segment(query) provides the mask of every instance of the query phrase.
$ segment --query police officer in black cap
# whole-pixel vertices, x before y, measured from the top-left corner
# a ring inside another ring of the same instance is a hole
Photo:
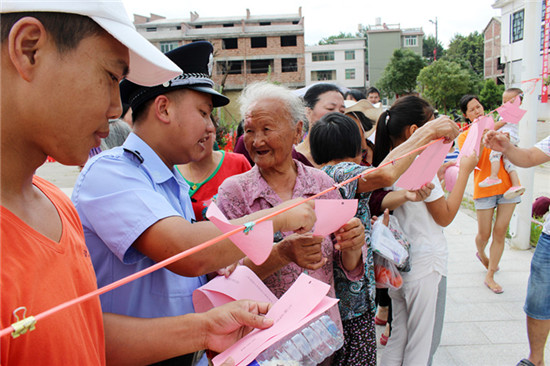
[[[123,101],[129,103],[133,109],[134,132],[130,134],[123,146],[105,151],[89,160],[78,178],[72,198],[82,220],[86,239],[100,287],[143,269],[221,234],[211,222],[192,223],[194,217],[190,199],[188,195],[189,186],[173,166],[199,159],[204,153],[206,142],[216,135],[210,116],[213,108],[228,105],[229,99],[216,91],[210,78],[213,47],[209,42],[193,42],[165,54],[183,70],[183,74],[161,85],[146,87],[124,80],[120,86]],[[144,337],[144,333],[133,330],[140,318],[156,318],[161,324],[162,338],[157,342],[140,342],[139,349],[132,348],[123,358],[130,358],[137,363],[151,363],[203,349],[221,352],[238,339],[243,326],[267,328],[271,323],[258,315],[267,312],[268,305],[249,301],[232,303],[203,314],[193,314],[192,292],[206,282],[205,275],[238,261],[244,254],[229,241],[225,240],[101,296],[103,312],[128,315],[128,337]],[[274,218],[274,231],[310,230],[315,220],[311,206],[301,205]],[[235,224],[243,224],[265,215],[266,211],[234,221]],[[192,355],[186,355],[178,364],[192,364]],[[175,317],[169,322],[162,323],[161,317]],[[106,337],[112,335],[106,328]]]

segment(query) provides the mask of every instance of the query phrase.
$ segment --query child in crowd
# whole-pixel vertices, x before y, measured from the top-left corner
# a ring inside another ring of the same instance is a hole
[[[502,180],[497,177],[500,169],[500,161],[502,157],[504,165],[504,169],[508,172],[512,185],[502,196],[508,200],[521,195],[526,191],[520,184],[519,179],[515,166],[500,152],[492,150],[489,157],[491,164],[491,175],[478,184],[481,187],[488,187],[502,183]],[[494,129],[497,131],[508,134],[511,141],[516,147],[519,141],[518,130],[518,125],[501,120],[495,123]],[[523,98],[523,91],[518,88],[509,88],[503,93],[502,100],[502,105],[519,97],[521,101]]]
[[[371,140],[365,139],[366,143],[366,148],[362,153],[361,165],[369,167],[370,166],[372,166],[373,155],[374,151],[374,144]]]
[[[373,254],[370,239],[371,227],[369,205],[369,199],[372,191],[376,188],[377,175],[382,175],[388,173],[381,169],[373,172],[365,180],[358,179],[340,188],[340,193],[344,199],[359,199],[356,217],[360,219],[365,228],[366,244],[363,248],[363,255],[365,259],[365,276],[359,281],[351,282],[339,267],[334,266],[334,277],[336,292],[336,296],[340,299],[339,308],[343,324],[345,339],[345,344],[335,357],[332,365],[376,365],[376,333],[374,325],[375,303],[375,284]],[[334,181],[339,183],[361,174],[369,168],[360,164],[362,159],[361,148],[361,136],[358,122],[341,113],[334,112],[325,115],[313,126],[310,132],[310,142],[312,157]],[[389,202],[397,205],[409,200],[420,200],[428,195],[429,187],[417,192],[402,191],[389,193],[384,199],[383,204]],[[401,173],[407,166],[400,166]]]
[[[477,156],[462,157],[457,181],[453,190],[446,200],[437,176],[432,179],[433,189],[423,202],[406,202],[394,210],[394,214],[397,218],[410,244],[410,271],[402,273],[404,283],[400,289],[389,291],[392,301],[393,320],[392,327],[394,331],[390,337],[381,361],[381,365],[428,365],[439,343],[444,315],[444,301],[437,301],[445,298],[447,267],[447,247],[442,228],[452,222],[460,206],[468,177],[477,163]],[[409,139],[416,130],[434,117],[434,109],[424,100],[415,96],[406,96],[397,100],[392,107],[381,115],[377,131],[373,164],[377,167],[390,151]]]

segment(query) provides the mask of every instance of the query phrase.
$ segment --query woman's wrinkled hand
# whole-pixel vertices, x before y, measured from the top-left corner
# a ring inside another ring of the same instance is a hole
[[[284,238],[282,241],[277,244],[277,249],[281,256],[288,261],[295,263],[299,266],[306,269],[313,270],[319,269],[326,264],[327,259],[323,257],[322,248],[322,242],[324,237],[314,235],[310,233],[304,234],[292,234]]]
[[[277,216],[284,218],[284,222],[279,231],[293,231],[300,234],[309,232],[313,227],[316,221],[314,201],[310,200],[302,203],[295,207]],[[280,209],[291,206],[299,202],[303,202],[303,198],[294,198],[296,199],[289,200],[275,207],[276,209]]]

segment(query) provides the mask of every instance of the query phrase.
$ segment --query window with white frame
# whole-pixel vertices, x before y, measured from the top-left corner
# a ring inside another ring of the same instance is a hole
[[[312,55],[312,61],[316,62],[317,61],[333,61],[334,59],[334,52],[332,51],[328,51],[330,52],[313,52]]]
[[[345,53],[345,60],[355,60],[355,50],[346,50]]]
[[[416,47],[417,45],[417,36],[404,36],[404,47]]]
[[[178,47],[178,43],[177,41],[175,42],[160,42],[160,48],[161,52],[166,53]]]
[[[336,70],[319,70],[315,71],[311,71],[311,77],[312,81],[319,81],[336,80]]]
[[[345,72],[345,79],[348,80],[354,80],[356,76],[356,70],[354,69],[346,69]]]

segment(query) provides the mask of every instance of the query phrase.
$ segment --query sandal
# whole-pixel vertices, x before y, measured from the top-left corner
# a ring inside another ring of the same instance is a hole
[[[502,180],[498,178],[496,179],[490,178],[492,177],[488,177],[478,184],[478,186],[483,188],[488,187],[490,187],[502,183]]]
[[[536,365],[532,363],[532,362],[527,359],[523,359],[515,366],[534,366]]]
[[[387,336],[383,334],[381,334],[380,339],[380,343],[381,345],[386,346],[387,343],[389,339],[389,336]]]
[[[379,325],[381,326],[386,325],[387,321],[386,319],[386,321],[381,319],[376,316],[375,315],[374,322],[375,320],[375,325]]]
[[[489,288],[493,293],[498,294],[502,294],[504,291],[500,285],[498,285],[495,287],[490,287],[488,283],[485,281],[484,283],[488,289]]]
[[[522,195],[525,191],[525,190],[526,189],[521,186],[514,186],[510,188],[503,194],[503,198],[509,200]]]

